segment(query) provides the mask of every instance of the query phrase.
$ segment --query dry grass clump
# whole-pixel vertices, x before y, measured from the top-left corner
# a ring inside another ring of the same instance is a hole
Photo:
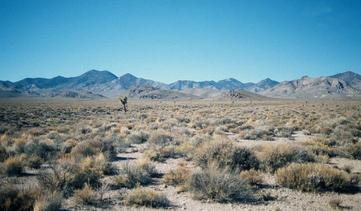
[[[157,131],[153,133],[152,133],[150,138],[149,141],[152,144],[159,146],[163,146],[171,144],[174,140],[175,140],[173,136],[168,133],[164,131]]]
[[[131,144],[141,144],[145,142],[149,139],[149,134],[143,131],[134,131],[136,132],[132,132],[127,138],[127,142]]]
[[[246,201],[252,199],[252,195],[251,188],[248,184],[248,182],[240,177],[238,173],[231,172],[226,169],[220,169],[217,164],[209,164],[207,168],[198,171],[193,174],[190,179],[189,186],[190,191],[193,193],[195,198],[200,199],[210,199],[214,201],[223,203],[227,202]]]
[[[63,144],[62,148],[62,152],[66,154],[66,153],[70,153],[73,148],[77,145],[78,141],[74,139],[70,139],[66,140]]]
[[[301,163],[308,162],[315,162],[315,155],[311,152],[305,149],[298,147],[291,146],[287,144],[279,144],[277,145],[271,145],[263,146],[258,149],[258,156],[260,159],[264,168],[269,171],[273,172],[280,168],[281,168],[293,162]]]
[[[301,164],[295,163],[288,166],[277,171],[276,176],[277,183],[281,185],[292,189],[296,189],[304,191],[317,191],[315,192],[324,191],[348,191],[352,186],[351,177],[346,172],[339,170],[320,164],[314,164],[310,163],[306,164]]]
[[[338,198],[332,198],[334,199],[330,199],[329,202],[330,207],[336,210],[342,208],[342,200]]]
[[[126,205],[135,206],[142,206],[154,208],[167,208],[171,206],[170,202],[164,194],[160,193],[148,188],[144,188],[138,187],[137,188],[133,190],[127,195],[125,199],[125,203]]]
[[[75,190],[84,188],[85,184],[89,185],[94,188],[100,187],[101,183],[99,182],[103,175],[102,165],[100,161],[97,161],[97,158],[88,157],[85,159],[80,160],[75,158],[69,157],[71,158],[63,158],[62,160],[58,160],[58,163],[50,168],[49,171],[42,173],[37,177],[40,185],[45,189],[52,191],[62,191],[65,196],[71,196]]]
[[[361,160],[361,142],[359,142],[357,143],[352,145],[347,148],[347,150],[354,159]]]
[[[189,151],[184,151],[181,147],[182,145],[169,145],[161,147],[156,147],[154,146],[150,148],[145,151],[144,152],[145,157],[146,157],[153,161],[163,162],[170,158],[178,158],[186,156],[187,153],[189,153]]]
[[[94,189],[90,186],[87,183],[83,188],[75,191],[74,194],[74,201],[76,205],[88,205],[95,204],[96,200],[96,193]]]
[[[6,147],[5,147],[1,145],[0,146],[0,162],[1,162],[5,161],[8,157],[9,156],[7,151]]]
[[[184,186],[190,177],[190,170],[187,166],[186,168],[186,163],[180,163],[175,170],[171,170],[163,176],[163,180],[165,184],[175,186]]]
[[[156,176],[158,174],[157,173],[154,166],[148,162],[147,162],[143,160],[138,162],[134,164],[132,164],[128,162],[124,164],[120,170],[120,175],[114,177],[113,181],[117,187],[122,187],[133,188],[137,186],[138,185],[145,185],[150,184],[153,180],[152,181],[152,176]]]
[[[240,137],[244,139],[251,140],[258,140],[262,139],[269,140],[273,140],[274,133],[272,129],[255,129],[251,128],[253,129],[248,129],[240,132]]]
[[[25,145],[24,152],[26,155],[33,156],[37,156],[45,160],[50,160],[54,158],[57,154],[58,150],[55,144],[52,140],[43,140],[41,141],[36,139],[32,141],[31,141]]]
[[[18,187],[13,184],[3,183],[1,184],[0,185],[0,210],[32,210],[34,206],[34,204],[36,200],[40,196],[41,192],[36,186],[22,187]]]
[[[63,199],[61,193],[57,192],[52,192],[54,193],[49,193],[43,194],[40,198],[35,201],[34,207],[34,211],[56,211],[60,210]]]
[[[23,157],[19,156],[13,156],[15,157],[10,157],[4,161],[3,165],[4,171],[8,176],[16,176],[21,175],[24,171],[24,167],[26,166],[26,162],[25,162]]]
[[[83,142],[79,142],[76,146],[72,148],[71,153],[78,156],[81,155],[85,157],[89,156],[93,156],[101,152],[101,143],[96,141],[81,141]]]
[[[205,143],[197,149],[196,149],[194,157],[197,164],[203,168],[207,167],[209,163],[215,163],[221,168],[228,168],[234,171],[254,169],[258,169],[259,165],[259,161],[253,153],[253,152],[248,149],[235,146],[232,142],[224,140],[219,141],[213,141],[209,143]]]
[[[240,177],[249,183],[249,184],[254,185],[258,185],[263,183],[264,179],[262,173],[262,172],[252,169],[251,170],[247,170],[243,171],[240,172]]]

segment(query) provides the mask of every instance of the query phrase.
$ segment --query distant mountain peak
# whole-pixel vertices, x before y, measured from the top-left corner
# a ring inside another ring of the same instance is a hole
[[[125,73],[125,74],[119,77],[120,78],[126,79],[130,79],[134,80],[138,78],[137,77],[129,73]]]

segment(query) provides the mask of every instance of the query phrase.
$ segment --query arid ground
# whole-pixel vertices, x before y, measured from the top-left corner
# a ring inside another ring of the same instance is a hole
[[[58,99],[47,100],[43,99],[2,99],[0,105],[0,210],[128,210],[132,209],[221,210],[361,210],[361,101],[301,101],[282,100],[264,101],[155,101],[130,101],[126,114],[118,101],[82,101]]]

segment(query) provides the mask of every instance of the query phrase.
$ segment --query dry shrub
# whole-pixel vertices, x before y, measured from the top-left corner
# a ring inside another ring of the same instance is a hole
[[[170,171],[164,175],[163,180],[165,184],[174,186],[185,185],[188,180],[190,177],[190,171],[188,167],[186,167],[186,164],[182,162],[182,163],[179,164],[176,169]]]
[[[56,211],[60,210],[63,198],[61,193],[57,192],[52,192],[54,193],[47,193],[42,196],[38,199],[36,201],[34,205],[34,211]]]
[[[163,162],[168,159],[171,158],[177,158],[182,157],[182,154],[176,152],[176,146],[172,145],[167,145],[169,146],[157,147],[152,147],[144,152],[146,157],[153,161]]]
[[[53,158],[57,155],[57,148],[53,141],[48,139],[49,140],[41,140],[43,141],[38,140],[34,140],[26,144],[24,151],[24,153],[30,156],[37,156],[45,160],[49,160]]]
[[[339,198],[334,198],[329,200],[329,204],[331,207],[332,208],[336,210],[340,208],[342,208],[342,200]]]
[[[94,188],[100,187],[100,179],[103,174],[98,170],[87,166],[87,162],[83,163],[76,159],[69,157],[71,158],[64,158],[58,161],[58,163],[50,168],[49,171],[39,174],[38,177],[39,184],[46,189],[53,191],[63,191],[64,195],[68,196],[72,195],[75,190],[83,188],[85,184],[87,184]]]
[[[69,139],[64,142],[62,148],[62,152],[65,153],[70,153],[72,149],[76,146],[78,142],[77,140],[72,138],[73,139]]]
[[[125,203],[126,205],[135,206],[142,206],[156,208],[166,208],[170,207],[170,202],[164,194],[160,193],[148,188],[144,188],[138,187],[137,188],[133,190],[127,195],[125,199]]]
[[[258,185],[263,183],[263,176],[261,172],[253,169],[249,170],[241,171],[240,173],[240,177],[244,180],[248,182],[249,184],[254,185]]]
[[[99,153],[98,155],[94,156],[89,156],[81,160],[79,166],[82,172],[83,171],[90,171],[95,172],[99,175],[112,175],[116,173],[116,169],[115,168],[107,159],[103,153]]]
[[[361,142],[359,142],[355,144],[348,147],[347,151],[349,152],[354,159],[361,160]]]
[[[281,168],[293,162],[301,163],[308,162],[314,162],[315,160],[315,155],[311,152],[305,149],[298,147],[291,146],[287,144],[280,144],[276,145],[269,145],[260,147],[258,150],[259,151],[258,156],[260,159],[262,163],[264,168],[269,171],[273,172],[280,168]]]
[[[226,169],[220,169],[217,164],[209,164],[207,168],[198,171],[193,174],[190,179],[189,186],[190,191],[193,192],[195,198],[200,199],[210,199],[214,201],[223,203],[226,202],[243,201],[247,201],[252,199],[251,188],[246,181],[241,178],[239,174],[231,172]]]
[[[136,132],[132,132],[127,138],[127,142],[131,144],[141,144],[145,142],[149,139],[149,134],[143,131],[134,131]]]
[[[34,186],[24,187],[17,187],[16,185],[7,183],[5,183],[0,184],[0,210],[32,210],[35,202],[41,192],[38,187]]]
[[[174,137],[168,133],[164,131],[155,131],[151,136],[149,142],[152,144],[160,146],[164,146],[170,144],[174,141]]]
[[[314,164],[310,163],[306,164],[293,163],[287,167],[277,170],[276,177],[277,182],[281,185],[292,189],[296,189],[304,191],[346,191],[351,189],[352,184],[350,175],[343,171],[339,170],[320,164]]]
[[[41,158],[35,155],[28,157],[25,158],[25,159],[28,167],[36,169],[39,169],[44,162],[45,161]]]
[[[23,157],[19,156],[12,156],[14,157],[10,157],[4,161],[4,172],[9,176],[17,176],[22,174],[24,170],[25,165],[26,167],[26,162],[25,162]]]
[[[121,187],[133,188],[137,185],[143,185],[150,184],[152,181],[152,176],[155,176],[157,173],[154,166],[148,162],[144,161],[139,161],[139,162],[132,164],[128,162],[124,164],[120,170],[120,175],[116,176],[115,176],[113,180],[116,186]]]
[[[6,147],[2,146],[1,144],[0,146],[0,162],[1,162],[5,161],[8,157],[8,153],[7,152]]]
[[[97,199],[96,197],[96,193],[93,189],[92,187],[87,184],[83,187],[84,188],[75,191],[74,194],[74,200],[76,204],[77,205],[81,204],[82,205],[86,205],[95,204]]]
[[[199,165],[203,168],[207,167],[209,163],[215,163],[221,168],[230,168],[230,170],[241,170],[258,169],[259,165],[259,161],[253,153],[253,152],[248,149],[235,146],[232,142],[228,141],[220,140],[222,141],[214,141],[210,143],[205,143],[200,147],[196,151],[194,156],[197,163]]]
[[[100,153],[101,145],[101,143],[98,143],[94,141],[83,141],[79,143],[74,147],[72,148],[71,153],[75,155],[81,155],[85,157],[90,156],[96,155],[96,154]]]

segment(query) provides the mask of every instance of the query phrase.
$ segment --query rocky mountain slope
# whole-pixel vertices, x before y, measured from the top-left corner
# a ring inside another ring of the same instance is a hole
[[[50,79],[42,78],[26,78],[16,82],[4,81],[0,81],[0,97],[34,96],[47,97],[97,98],[114,97],[121,95],[128,95],[131,97],[145,99],[171,99],[217,98],[229,95],[230,91],[241,91],[248,96],[255,96],[250,93],[255,93],[269,97],[286,98],[306,98],[361,97],[361,75],[350,71],[326,77],[311,78],[306,76],[296,80],[279,82],[267,78],[257,83],[243,83],[233,78],[216,81],[203,81],[179,80],[173,83],[167,84],[151,80],[140,78],[128,73],[119,77],[108,71],[91,70],[81,75],[69,78],[58,76]]]
[[[352,79],[347,80],[344,76],[350,73],[344,73],[338,74],[338,78],[336,77],[323,77],[311,78],[307,76],[304,76],[299,79],[290,81],[285,81],[275,86],[260,92],[260,94],[267,96],[273,97],[286,98],[331,98],[354,97],[360,97],[361,93],[361,89],[356,88],[361,86],[361,83],[357,83]],[[345,78],[346,80],[341,79]],[[353,74],[357,75],[356,73]]]

